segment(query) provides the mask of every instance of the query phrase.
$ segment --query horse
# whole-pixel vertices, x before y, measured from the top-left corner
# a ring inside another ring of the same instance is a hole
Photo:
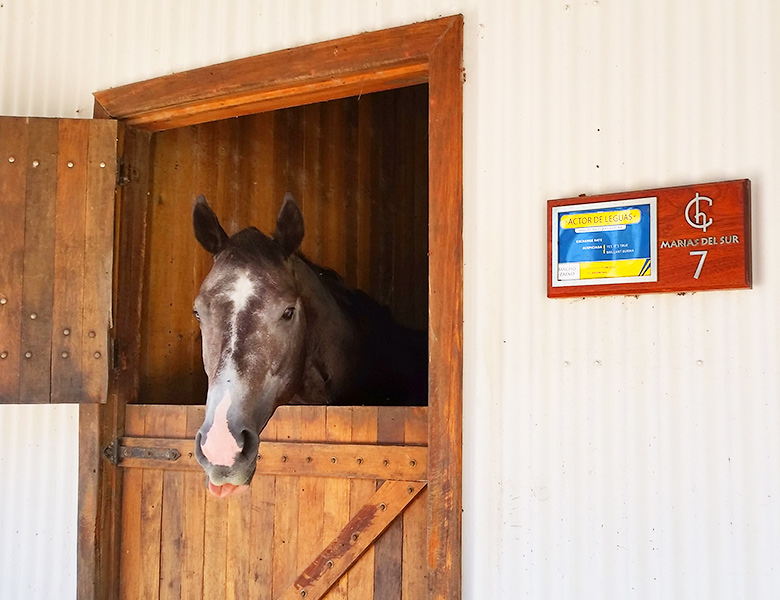
[[[310,261],[299,250],[304,234],[303,214],[293,196],[287,193],[278,214],[275,232],[270,237],[252,226],[229,237],[203,195],[197,196],[192,210],[195,239],[213,256],[213,266],[203,281],[192,310],[200,325],[203,363],[208,379],[205,419],[195,438],[195,455],[208,477],[208,488],[213,495],[223,498],[247,490],[255,472],[260,434],[278,406],[286,404],[310,404],[425,405],[427,401],[427,334],[401,326],[394,320],[388,308],[374,301],[365,292],[348,287],[339,275]]]

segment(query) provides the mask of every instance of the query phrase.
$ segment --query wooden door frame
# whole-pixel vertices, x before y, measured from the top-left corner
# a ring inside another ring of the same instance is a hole
[[[429,366],[428,599],[457,599],[461,598],[462,416],[462,287],[463,283],[462,232],[462,71],[463,17],[459,15],[386,30],[366,33],[179,73],[96,93],[95,117],[116,119],[129,126],[124,134],[137,138],[129,145],[148,152],[148,142],[138,130],[153,132],[200,123],[407,86],[427,82],[429,93]],[[116,472],[101,475],[105,461],[87,457],[82,460],[81,477],[92,482],[87,495],[89,514],[80,518],[79,598],[97,598],[109,591],[112,572],[119,558],[103,556],[117,549],[99,548],[100,507],[120,500]],[[98,431],[106,435],[121,435],[123,406],[138,395],[132,366],[127,376],[114,378],[116,384],[108,404],[99,411],[93,407],[82,410],[82,455],[99,451]],[[132,363],[134,349],[120,348],[119,363]],[[135,233],[143,243],[143,217],[139,217],[140,231]]]

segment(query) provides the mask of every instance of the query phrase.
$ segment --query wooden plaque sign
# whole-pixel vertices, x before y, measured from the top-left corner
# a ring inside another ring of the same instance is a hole
[[[661,292],[684,292],[751,287],[750,180],[739,180],[548,201],[548,298]]]

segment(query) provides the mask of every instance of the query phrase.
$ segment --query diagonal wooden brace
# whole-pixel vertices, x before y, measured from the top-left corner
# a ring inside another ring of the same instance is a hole
[[[426,485],[427,482],[386,480],[368,502],[361,508],[344,528],[308,567],[297,577],[295,581],[277,600],[319,600],[376,540]]]

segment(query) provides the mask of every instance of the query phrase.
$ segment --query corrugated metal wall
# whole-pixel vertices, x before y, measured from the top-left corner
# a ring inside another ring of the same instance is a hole
[[[780,587],[780,326],[778,315],[780,249],[773,230],[780,219],[780,61],[780,5],[770,0],[603,0],[321,1],[313,2],[205,1],[70,2],[3,0],[0,7],[0,114],[89,116],[92,90],[289,46],[460,12],[465,15],[465,250],[464,597],[469,598],[775,598]],[[754,290],[553,301],[545,299],[545,199],[743,177],[753,180]],[[62,546],[75,543],[75,452],[58,452],[44,465],[25,443],[34,431],[39,439],[76,438],[74,409],[0,407],[3,482],[16,482],[1,500],[0,587],[2,599],[21,597],[6,584],[45,575],[72,581],[72,554],[61,559]],[[67,544],[40,544],[37,526],[71,535]],[[25,597],[74,597],[41,590]],[[29,524],[10,537],[5,533],[14,522]]]
[[[78,449],[78,407],[62,405],[34,405],[16,406],[2,405],[0,409],[0,543],[0,599],[5,600],[32,599],[74,599],[76,592],[77,503],[78,485],[77,469]]]

